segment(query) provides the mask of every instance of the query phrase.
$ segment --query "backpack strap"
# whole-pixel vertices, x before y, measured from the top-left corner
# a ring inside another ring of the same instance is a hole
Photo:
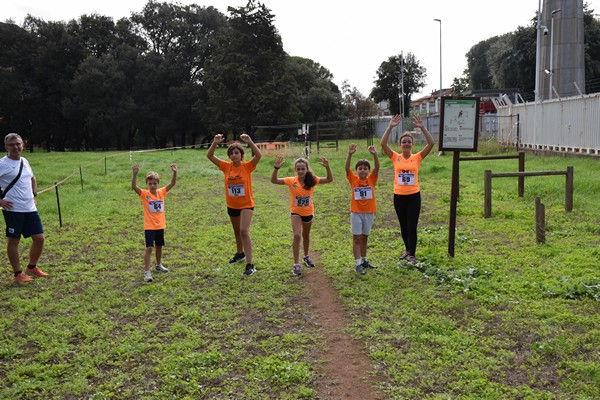
[[[0,199],[3,199],[8,191],[10,190],[19,179],[21,175],[23,167],[23,159],[21,159],[19,171],[18,173],[11,183],[7,186],[5,190],[3,191],[0,190]]]

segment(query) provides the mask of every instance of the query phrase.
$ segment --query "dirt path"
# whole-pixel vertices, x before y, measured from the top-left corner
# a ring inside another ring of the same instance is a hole
[[[349,399],[372,400],[380,399],[373,387],[377,380],[372,376],[373,368],[368,357],[363,343],[354,339],[344,331],[351,321],[347,311],[338,298],[338,294],[329,279],[324,273],[322,265],[315,268],[303,268],[303,275],[302,280],[306,291],[310,310],[314,314],[317,324],[322,327],[327,349],[319,357],[325,360],[323,367],[324,377],[319,380],[317,388],[321,399]]]

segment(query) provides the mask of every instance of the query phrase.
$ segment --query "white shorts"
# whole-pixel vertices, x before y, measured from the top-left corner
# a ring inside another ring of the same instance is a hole
[[[369,235],[373,224],[374,218],[374,213],[359,213],[351,212],[350,215],[351,231],[353,235]]]

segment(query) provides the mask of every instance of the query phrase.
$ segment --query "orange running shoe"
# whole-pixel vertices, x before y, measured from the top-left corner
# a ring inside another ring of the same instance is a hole
[[[44,277],[48,276],[48,274],[44,272],[38,267],[37,266],[33,268],[26,267],[25,271],[28,275],[40,277]]]
[[[21,273],[13,277],[13,281],[18,282],[28,282],[32,281],[32,278],[29,277],[23,273]]]

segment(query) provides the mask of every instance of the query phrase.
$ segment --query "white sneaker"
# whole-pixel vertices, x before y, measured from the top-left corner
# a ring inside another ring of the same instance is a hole
[[[145,271],[144,274],[144,281],[147,282],[152,282],[153,278],[152,279],[151,271]]]
[[[156,270],[156,271],[165,273],[169,271],[168,269],[161,264],[156,264],[155,268]]]

